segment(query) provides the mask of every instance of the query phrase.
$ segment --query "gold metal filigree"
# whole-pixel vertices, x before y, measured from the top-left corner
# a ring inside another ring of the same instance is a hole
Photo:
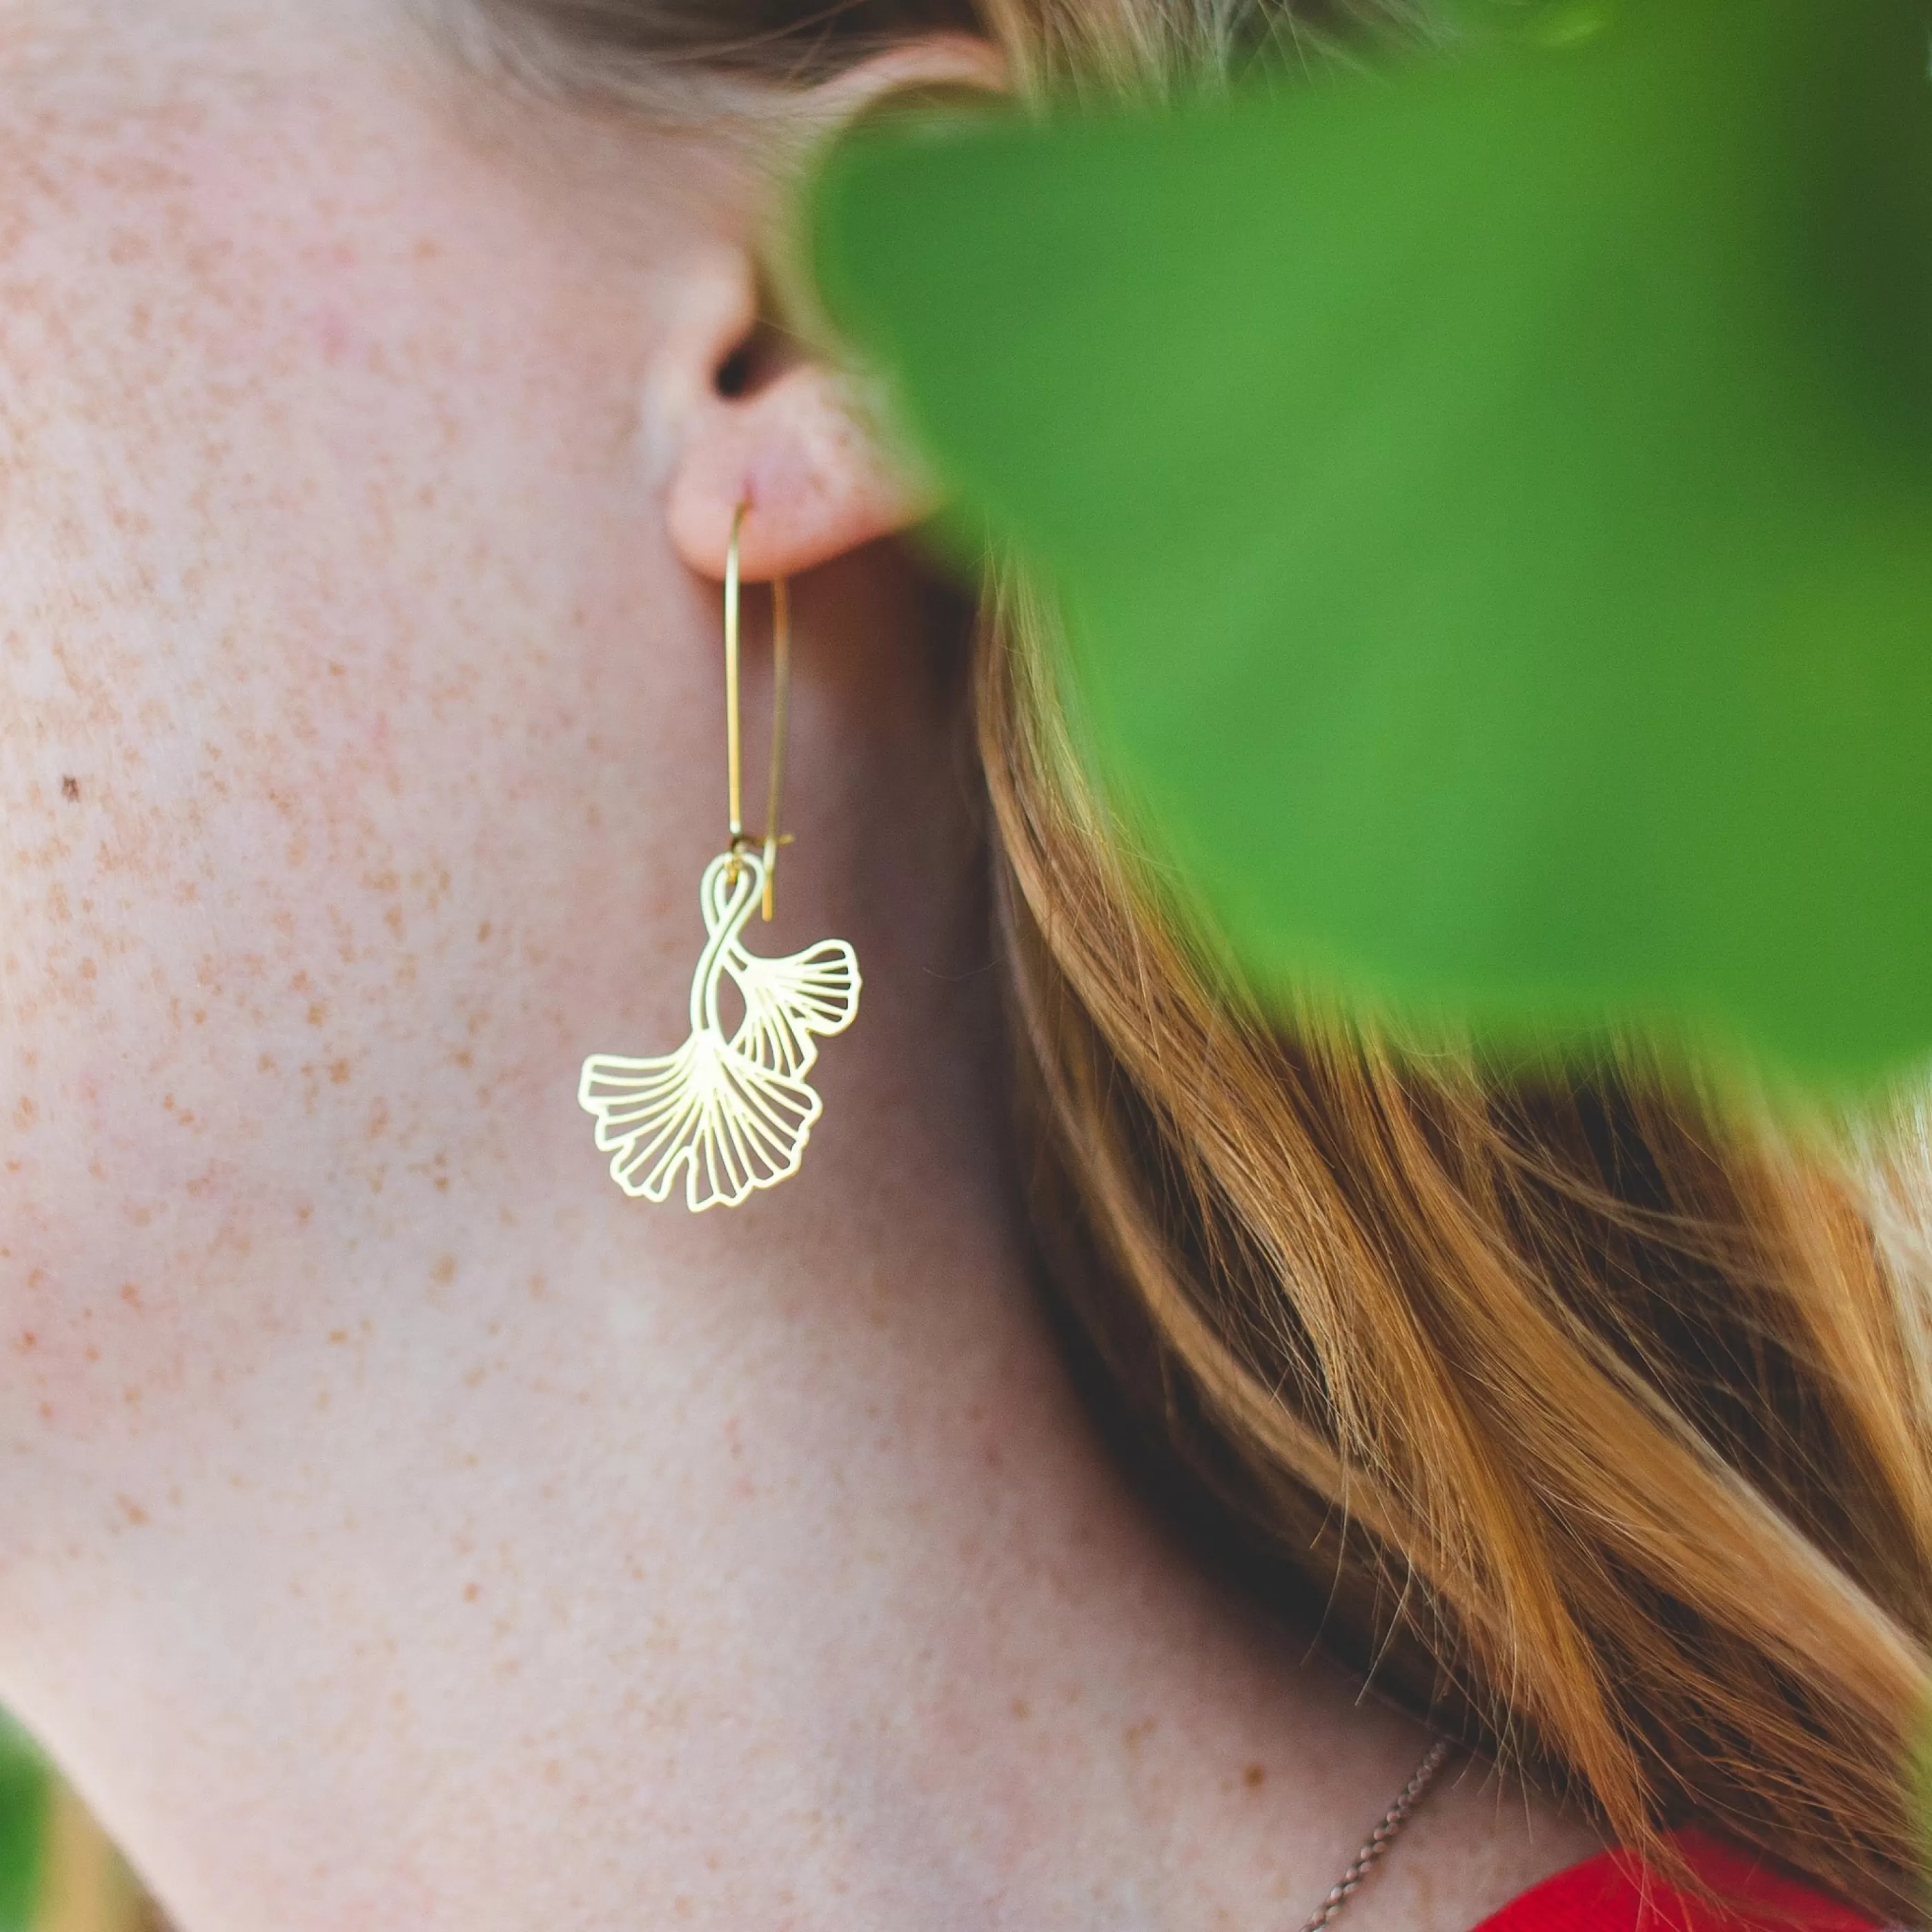
[[[612,1154],[610,1174],[627,1194],[664,1202],[683,1170],[686,1204],[693,1211],[741,1204],[754,1190],[772,1186],[796,1172],[823,1103],[806,1078],[818,1058],[818,1040],[844,1031],[856,1016],[862,981],[852,946],[831,939],[795,955],[773,959],[749,952],[740,942],[743,928],[765,889],[766,866],[758,854],[724,853],[710,862],[700,892],[708,938],[691,986],[691,1035],[676,1053],[647,1060],[594,1055],[584,1063],[579,1103],[596,1118],[596,1145]],[[743,1000],[744,1016],[728,1038],[720,1018],[720,991],[728,974]]]

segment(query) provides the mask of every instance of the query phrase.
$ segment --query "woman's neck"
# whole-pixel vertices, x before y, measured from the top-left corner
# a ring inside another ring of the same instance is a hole
[[[650,1208],[568,1185],[582,1132],[560,1106],[536,1107],[505,1195],[445,1196],[410,1241],[373,1246],[360,1220],[330,1270],[286,1280],[251,1336],[216,1338],[230,1370],[163,1445],[104,1425],[74,1459],[5,1579],[7,1694],[44,1730],[194,1932],[542,1924],[579,1932],[687,1924],[698,1928],[1243,1927],[1299,1922],[1408,1774],[1422,1738],[1205,1582],[1159,1533],[1094,1449],[1028,1292],[1026,1255],[1000,1166],[982,1045],[931,1030],[929,977],[876,975],[855,1050],[822,1062],[828,1119],[804,1178],[734,1217]],[[1472,1788],[1438,1798],[1393,1868],[1352,1907],[1358,1926],[1453,1932],[1583,1845],[1574,1830],[1494,1811]],[[926,1053],[914,1094],[896,1070],[916,1039]]]

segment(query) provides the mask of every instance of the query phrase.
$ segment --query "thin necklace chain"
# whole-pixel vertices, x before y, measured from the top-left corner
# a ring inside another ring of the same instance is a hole
[[[1426,1796],[1451,1752],[1451,1744],[1444,1739],[1434,1744],[1424,1756],[1402,1791],[1359,1850],[1353,1862],[1329,1892],[1319,1909],[1305,1922],[1300,1932],[1327,1932],[1375,1866],[1382,1860]]]

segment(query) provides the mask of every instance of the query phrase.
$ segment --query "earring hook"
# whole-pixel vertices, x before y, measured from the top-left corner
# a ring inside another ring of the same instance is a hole
[[[788,580],[780,577],[773,580],[774,712],[769,769],[762,916],[769,923],[774,917],[776,871],[779,847],[790,841],[780,832],[780,814],[788,723],[790,642],[790,602]]]
[[[766,822],[763,844],[764,872],[762,917],[768,923],[774,918],[776,868],[779,849],[792,841],[780,830],[780,813],[788,721],[790,641],[790,602],[788,580],[782,576],[772,580],[774,695]],[[728,552],[724,586],[724,620],[728,728],[728,778],[731,882],[736,884],[737,857],[748,842],[742,824],[740,680],[741,536],[751,504],[740,502],[734,514]]]

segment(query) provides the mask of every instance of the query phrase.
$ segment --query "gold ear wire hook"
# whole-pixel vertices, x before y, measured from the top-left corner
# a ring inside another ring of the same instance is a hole
[[[724,591],[728,790],[730,867],[727,878],[736,884],[738,856],[746,841],[742,824],[740,685],[741,536],[750,506],[748,502],[740,504],[734,515],[728,552]],[[774,706],[764,852],[763,920],[769,923],[774,917],[776,866],[780,847],[791,842],[781,832],[779,819],[788,718],[790,628],[788,585],[781,577],[773,580]]]
[[[774,917],[776,870],[779,847],[789,841],[780,835],[780,813],[788,718],[790,629],[788,586],[786,579],[779,577],[773,583],[774,714],[769,772],[762,916],[769,923]]]
[[[740,710],[740,539],[749,504],[740,504],[733,521],[728,552],[724,589],[724,610],[730,849],[733,862],[727,877],[735,885],[737,875],[736,856],[742,841]]]

